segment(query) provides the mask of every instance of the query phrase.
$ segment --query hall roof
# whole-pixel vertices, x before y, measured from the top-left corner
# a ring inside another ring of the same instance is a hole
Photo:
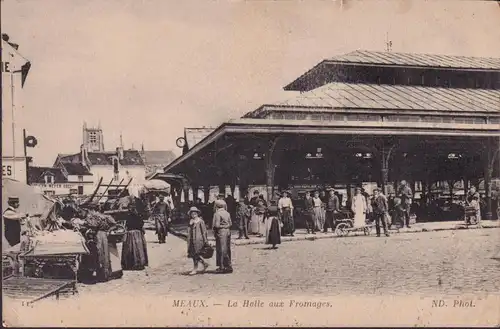
[[[378,64],[387,65],[408,66],[427,67],[444,68],[467,69],[489,69],[500,70],[500,58],[474,57],[442,55],[407,53],[386,52],[372,51],[365,51],[357,50],[346,54],[336,56],[326,59],[327,62],[347,63],[358,64]]]
[[[340,66],[385,67],[411,69],[438,70],[447,70],[469,72],[487,72],[491,73],[500,72],[500,58],[474,57],[425,54],[385,52],[357,50],[346,54],[335,56],[323,60],[283,88],[286,90],[303,90],[305,84],[307,85],[309,80],[316,76],[320,76],[332,71],[333,67]]]
[[[458,112],[471,113],[489,113],[496,114],[500,113],[500,90],[488,89],[474,89],[442,88],[404,85],[386,85],[333,82],[310,91],[302,93],[298,96],[287,101],[262,107],[280,107],[280,111],[292,107],[299,107],[301,111],[318,111],[327,109],[346,109],[359,110],[363,109],[378,110],[421,111],[436,111],[446,113]],[[262,108],[246,114],[244,118],[257,117]]]

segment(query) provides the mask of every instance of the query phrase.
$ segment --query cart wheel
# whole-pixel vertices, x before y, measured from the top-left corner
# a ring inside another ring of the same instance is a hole
[[[366,236],[370,235],[371,228],[369,227],[364,227],[363,232],[364,230],[364,235]]]
[[[348,233],[348,228],[349,228],[348,224],[344,223],[339,223],[341,224],[338,224],[335,231],[336,233],[339,237],[346,236]]]

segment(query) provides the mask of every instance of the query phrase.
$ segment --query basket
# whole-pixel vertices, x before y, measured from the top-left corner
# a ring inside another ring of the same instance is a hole
[[[209,259],[213,257],[214,252],[214,248],[208,244],[205,244],[205,245],[202,249],[200,253],[200,256],[205,259]]]
[[[466,216],[475,216],[477,212],[477,209],[475,207],[471,206],[466,206],[465,208],[465,212]]]

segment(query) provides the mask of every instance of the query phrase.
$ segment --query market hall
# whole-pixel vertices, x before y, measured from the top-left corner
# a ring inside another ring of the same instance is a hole
[[[466,193],[469,186],[478,186],[480,181],[484,180],[487,209],[486,219],[492,216],[491,193],[491,180],[498,175],[499,126],[500,122],[500,59],[386,52],[356,51],[347,54],[323,60],[283,89],[301,93],[297,96],[280,104],[266,104],[240,118],[223,123],[164,169],[165,175],[180,175],[185,177],[196,196],[201,187],[207,196],[210,186],[217,186],[224,192],[229,185],[233,195],[237,186],[241,195],[247,195],[249,186],[265,186],[268,201],[276,198],[276,191],[306,184],[320,186],[344,184],[349,195],[351,188],[364,182],[375,182],[387,193],[397,181],[420,182],[424,197],[436,181],[463,180]]]

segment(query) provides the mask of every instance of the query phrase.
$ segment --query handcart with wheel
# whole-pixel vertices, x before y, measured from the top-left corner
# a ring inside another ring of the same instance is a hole
[[[370,235],[372,229],[374,225],[372,223],[368,223],[364,226],[360,227],[354,227],[354,221],[349,214],[343,213],[344,214],[338,217],[340,218],[336,218],[334,228],[335,226],[335,232],[339,237],[343,237],[348,235],[352,232],[363,232],[366,236]]]

